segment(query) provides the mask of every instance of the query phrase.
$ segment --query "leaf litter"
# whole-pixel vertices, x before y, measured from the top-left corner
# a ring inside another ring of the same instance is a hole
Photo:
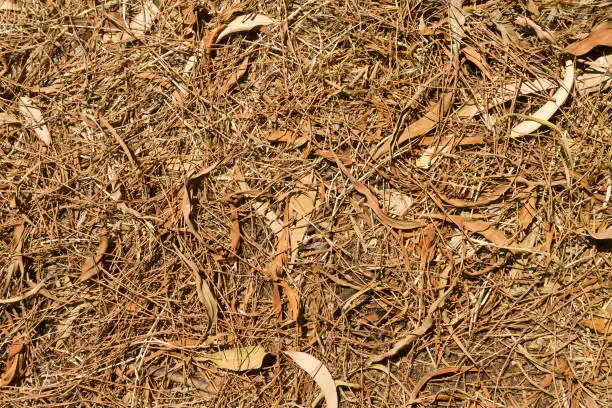
[[[555,406],[560,400],[575,406],[610,406],[608,347],[610,336],[610,204],[612,197],[610,150],[611,56],[606,2],[497,1],[321,2],[306,0],[284,4],[217,1],[38,2],[0,1],[2,99],[0,103],[0,213],[1,327],[4,334],[0,405],[19,406],[95,403],[112,406],[179,405],[225,406],[342,405]]]

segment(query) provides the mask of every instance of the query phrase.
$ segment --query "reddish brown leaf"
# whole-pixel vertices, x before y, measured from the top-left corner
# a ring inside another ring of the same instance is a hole
[[[491,191],[487,196],[475,201],[471,201],[459,199],[451,199],[442,194],[439,194],[440,198],[446,203],[455,207],[462,208],[470,208],[482,206],[490,204],[496,201],[508,191],[511,186],[509,185],[502,185],[498,186]]]
[[[580,324],[586,327],[596,331],[602,334],[612,334],[612,319],[608,318],[598,317],[594,317],[590,319],[585,319],[580,322]]]
[[[595,27],[585,39],[574,43],[565,48],[563,52],[578,56],[584,55],[596,46],[607,46],[612,47],[612,22],[606,22]]]
[[[248,56],[243,59],[241,63],[238,67],[235,73],[233,73],[223,87],[224,91],[228,91],[238,84],[238,83],[246,73],[248,69],[249,62],[249,58]]]
[[[232,222],[230,231],[231,239],[231,252],[233,256],[237,256],[241,241],[241,236],[239,220],[237,208],[234,205],[230,205],[231,217]]]
[[[521,208],[519,212],[518,221],[521,228],[524,229],[528,227],[537,213],[536,205],[537,199],[535,195],[531,195],[527,202]]]
[[[25,345],[22,343],[17,343],[10,346],[8,350],[7,360],[4,373],[0,377],[0,386],[6,386],[15,382],[23,373],[25,366]]]
[[[100,241],[97,249],[95,254],[87,256],[85,261],[82,266],[81,270],[81,274],[77,281],[79,282],[83,282],[89,279],[94,276],[100,271],[99,266],[102,261],[105,254],[108,248],[109,242],[107,234],[107,230],[103,228],[100,232]]]
[[[450,107],[452,102],[452,93],[445,93],[437,103],[421,118],[409,125],[398,138],[397,142],[397,146],[400,146],[409,140],[427,133],[435,127],[444,116]],[[390,151],[392,141],[390,139],[373,153],[374,161]]]
[[[593,238],[597,240],[612,240],[612,227],[608,227],[607,229],[600,232],[594,232],[590,230],[588,231],[590,236]]]

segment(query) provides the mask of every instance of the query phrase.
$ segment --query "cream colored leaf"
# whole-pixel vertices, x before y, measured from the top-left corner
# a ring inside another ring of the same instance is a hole
[[[264,358],[268,353],[262,346],[246,346],[222,351],[206,355],[195,357],[195,361],[208,361],[220,368],[232,371],[243,371],[257,369],[261,368]]]
[[[15,0],[0,0],[0,10],[5,11],[21,11],[22,9],[21,5]]]
[[[263,26],[270,25],[276,21],[262,14],[247,14],[238,16],[227,25],[219,34],[216,41],[220,41],[224,38],[232,34],[242,32],[249,31],[258,27]]]
[[[606,55],[600,57],[590,64],[590,69],[576,79],[576,88],[578,92],[586,94],[602,90],[612,85],[612,54]]]
[[[338,408],[338,397],[336,387],[334,380],[326,366],[320,361],[314,357],[306,353],[297,351],[288,351],[284,353],[291,358],[297,365],[309,374],[320,387],[325,397],[327,408]]]
[[[574,82],[574,63],[570,60],[566,60],[566,69],[563,82],[553,96],[553,100],[546,103],[543,106],[530,116],[540,120],[540,121],[526,120],[518,124],[511,130],[510,137],[512,138],[516,138],[531,134],[535,131],[542,125],[541,121],[546,121],[548,121],[560,107],[564,104],[568,97]]]
[[[151,0],[145,2],[141,11],[130,21],[129,27],[132,32],[136,38],[142,37],[152,26],[155,20],[159,10],[155,3]]]
[[[28,126],[32,126],[37,136],[45,145],[49,146],[51,143],[51,136],[40,109],[36,107],[34,101],[26,96],[20,97],[20,103],[19,110],[25,121]]]
[[[556,44],[557,43],[553,36],[546,30],[540,27],[539,25],[529,18],[524,16],[521,16],[516,19],[515,23],[522,26],[528,26],[532,28],[535,32],[538,39],[542,40],[547,41],[552,44]]]

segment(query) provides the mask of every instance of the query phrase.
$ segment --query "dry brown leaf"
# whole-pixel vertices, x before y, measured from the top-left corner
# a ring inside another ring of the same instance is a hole
[[[574,43],[565,48],[563,52],[578,56],[585,54],[595,47],[600,45],[612,47],[612,22],[605,22],[595,27],[585,39]]]
[[[518,220],[519,224],[522,229],[526,229],[531,223],[537,212],[536,203],[537,205],[537,197],[533,193],[527,201],[524,206],[522,206],[519,212]]]
[[[33,100],[26,96],[24,96],[19,98],[20,102],[19,110],[24,119],[25,123],[33,128],[37,136],[45,145],[49,146],[51,143],[51,136],[42,114],[41,110],[37,108]]]
[[[262,26],[273,24],[276,21],[262,14],[247,14],[238,16],[231,21],[219,34],[216,41],[220,41],[229,35],[241,32],[249,31]]]
[[[247,55],[243,60],[238,67],[235,73],[231,75],[229,79],[223,87],[224,91],[228,91],[234,87],[246,73],[248,69],[249,62],[249,58]]]
[[[17,343],[11,345],[8,350],[7,360],[4,373],[0,377],[0,386],[5,386],[10,385],[16,381],[23,373],[25,366],[25,353],[26,349],[24,343]]]
[[[397,143],[397,147],[414,138],[425,134],[434,128],[444,116],[450,107],[452,102],[452,93],[445,93],[437,103],[421,118],[409,125],[398,138]],[[390,151],[392,141],[389,140],[373,153],[373,159],[374,161]]]
[[[547,41],[552,44],[557,44],[557,43],[553,36],[546,30],[542,28],[536,23],[528,17],[523,16],[516,19],[515,23],[522,26],[529,26],[535,31],[536,35],[540,40]]]
[[[511,185],[507,184],[508,185],[500,185],[496,187],[489,193],[486,196],[475,201],[471,201],[459,199],[451,199],[447,197],[443,194],[439,194],[439,197],[446,203],[455,207],[460,208],[472,208],[487,205],[492,203],[498,200],[502,196],[510,189]]]
[[[452,41],[452,50],[456,63],[458,63],[460,45],[465,35],[466,13],[463,9],[463,0],[450,0],[449,5],[449,22]]]
[[[176,253],[190,268],[195,281],[196,291],[199,300],[205,308],[208,319],[205,334],[210,330],[210,328],[216,325],[218,317],[218,303],[207,282],[200,275],[200,268],[190,259],[175,246]]]
[[[12,255],[11,260],[7,268],[4,279],[4,283],[0,292],[3,294],[8,287],[12,278],[17,271],[21,271],[23,274],[24,268],[22,250],[24,238],[25,224],[23,221],[14,227],[10,247],[10,252]]]
[[[506,246],[511,246],[512,241],[505,236],[504,232],[495,228],[488,222],[483,220],[474,219],[467,217],[449,215],[448,217],[452,222],[469,231],[481,235],[488,240],[497,245],[505,247]]]
[[[281,230],[277,233],[278,241],[274,258],[271,263],[267,265],[264,271],[271,281],[277,282],[283,273],[283,267],[287,265],[288,259],[288,253],[290,249],[289,215],[288,205],[285,210],[284,225]]]
[[[237,208],[232,204],[230,204],[231,220],[230,236],[231,238],[231,252],[234,257],[238,255],[238,251],[240,247],[241,241],[241,236],[239,218]]]
[[[312,177],[302,179],[300,183],[304,189],[304,191],[296,195],[291,196],[289,200],[289,209],[290,221],[295,221],[295,225],[290,230],[291,263],[294,264],[297,258],[299,244],[302,240],[310,224],[310,218],[315,208],[316,192],[312,185]]]
[[[246,371],[261,368],[264,359],[268,353],[266,351],[262,346],[248,346],[246,347],[235,348],[214,353],[195,357],[195,361],[208,361],[214,363],[218,368],[225,369],[232,371]]]
[[[596,331],[602,334],[612,334],[612,319],[608,318],[598,317],[594,317],[590,319],[585,319],[580,321],[580,324],[586,327]]]
[[[289,130],[276,130],[268,133],[264,136],[268,141],[273,142],[281,142],[290,143],[294,142],[297,138],[297,133]]]
[[[565,62],[566,69],[563,82],[553,96],[553,100],[546,102],[543,106],[530,116],[538,120],[527,120],[518,124],[511,130],[510,137],[515,138],[525,136],[531,134],[542,126],[542,121],[548,121],[560,107],[564,104],[568,97],[574,82],[574,64],[570,59]]]
[[[289,307],[291,311],[291,321],[295,322],[299,319],[300,307],[299,297],[296,290],[289,286],[286,281],[282,280],[279,284],[288,300],[289,304]]]
[[[199,232],[197,230],[191,219],[192,206],[189,188],[189,183],[188,181],[182,189],[181,212],[188,231],[194,235],[198,240],[202,241],[203,239]]]
[[[538,7],[533,0],[528,0],[527,3],[527,7],[526,5],[527,10],[535,16],[538,16],[540,12],[539,8]]]
[[[466,46],[462,48],[462,51],[465,56],[467,60],[471,62],[479,68],[485,77],[491,81],[493,81],[493,77],[490,73],[490,68],[486,60],[474,47],[470,46]]]
[[[342,172],[352,183],[355,190],[366,197],[368,206],[381,221],[381,222],[389,227],[401,230],[409,230],[423,227],[426,224],[416,221],[409,221],[397,220],[389,216],[381,209],[377,198],[365,184],[355,179],[335,154],[334,152],[331,152],[335,159],[337,165]]]
[[[286,351],[285,354],[293,360],[296,364],[310,375],[321,389],[325,398],[327,408],[338,408],[338,397],[335,382],[328,369],[322,362],[309,354],[297,351]]]
[[[610,227],[605,230],[600,232],[594,232],[590,230],[588,232],[591,237],[597,240],[612,240],[612,227]]]
[[[83,282],[91,278],[97,274],[100,270],[99,266],[102,261],[105,254],[108,248],[109,242],[107,232],[104,228],[100,230],[100,241],[97,249],[95,254],[87,256],[86,259],[81,268],[81,274],[76,282]]]
[[[20,122],[18,118],[12,115],[6,113],[0,112],[0,125],[8,125],[19,124]]]

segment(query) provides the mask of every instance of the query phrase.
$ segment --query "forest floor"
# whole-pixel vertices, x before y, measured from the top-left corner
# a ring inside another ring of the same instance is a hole
[[[550,0],[208,1],[0,0],[0,406],[159,407],[404,407],[409,405],[479,407],[611,407],[612,403],[612,31],[610,0],[556,1]]]

